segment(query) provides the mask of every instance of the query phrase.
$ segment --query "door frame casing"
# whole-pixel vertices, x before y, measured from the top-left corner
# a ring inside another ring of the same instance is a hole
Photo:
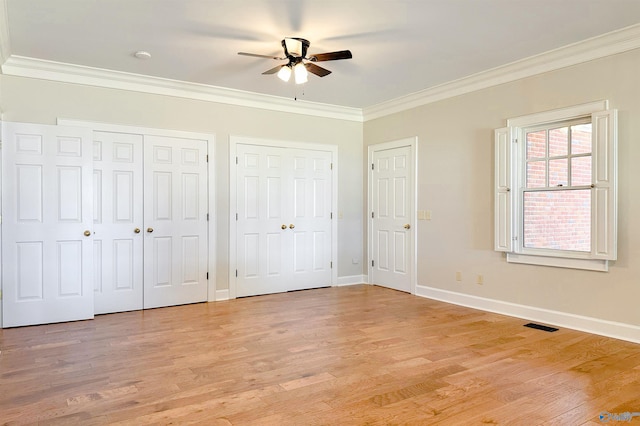
[[[208,249],[207,258],[208,277],[207,290],[207,301],[211,302],[216,300],[217,276],[216,271],[217,267],[216,244],[216,222],[217,224],[215,203],[216,197],[215,174],[215,163],[216,159],[215,150],[215,135],[213,134],[176,130],[163,129],[95,122],[57,118],[57,125],[75,126],[89,128],[93,131],[101,131],[117,133],[124,133],[203,140],[207,141],[207,154],[208,158],[207,167],[207,194],[208,198],[207,205],[209,214],[208,221],[207,245]]]
[[[331,260],[332,264],[331,275],[331,286],[336,286],[338,265],[337,254],[338,250],[337,235],[337,216],[335,212],[337,207],[338,193],[337,177],[338,165],[338,145],[313,143],[298,141],[290,141],[230,135],[229,140],[229,263],[229,286],[227,298],[234,300],[237,296],[236,276],[237,264],[237,225],[236,216],[237,196],[236,192],[237,182],[237,171],[235,167],[237,155],[237,145],[242,144],[264,146],[278,148],[292,148],[306,150],[326,151],[331,153],[332,157],[331,211],[333,215],[331,222]]]
[[[411,173],[409,180],[411,186],[410,191],[410,209],[409,207],[410,220],[413,230],[410,234],[409,252],[409,269],[411,276],[410,282],[411,294],[416,294],[417,278],[417,238],[418,224],[416,220],[417,193],[418,157],[417,152],[418,146],[418,136],[370,145],[368,146],[367,179],[367,245],[367,281],[370,285],[373,269],[371,262],[373,251],[373,220],[371,216],[373,209],[373,171],[371,167],[373,163],[373,156],[375,152],[404,147],[409,146],[411,149],[410,167]]]

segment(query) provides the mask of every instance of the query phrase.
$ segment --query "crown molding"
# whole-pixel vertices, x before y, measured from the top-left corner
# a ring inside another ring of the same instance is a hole
[[[10,56],[10,43],[8,27],[8,16],[6,0],[0,0],[0,64],[3,64]]]
[[[613,55],[640,48],[640,24],[635,25],[575,43],[521,60],[374,105],[362,109],[310,102],[195,83],[63,63],[19,56],[10,54],[7,19],[6,0],[0,0],[0,61],[2,74],[148,93],[165,95],[305,115],[359,122],[364,122],[460,95]]]
[[[482,72],[371,106],[363,109],[363,121],[367,121],[456,96],[548,72],[635,49],[640,48],[640,23],[632,26],[591,38]]]
[[[12,55],[2,65],[2,73],[7,75],[33,78],[116,89],[179,97],[260,109],[351,121],[362,122],[362,109],[304,101],[207,85],[124,72],[89,67]]]

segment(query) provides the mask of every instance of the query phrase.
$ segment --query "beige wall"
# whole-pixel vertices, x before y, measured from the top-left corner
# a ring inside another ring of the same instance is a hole
[[[5,76],[0,76],[0,105],[4,120],[52,124],[59,118],[210,133],[216,136],[217,280],[219,289],[228,286],[228,187],[229,183],[228,144],[230,135],[335,144],[339,151],[339,224],[339,277],[362,275],[366,263],[366,153],[368,145],[415,136],[419,137],[418,210],[432,210],[432,220],[418,222],[418,285],[447,290],[474,296],[640,326],[640,220],[640,197],[634,192],[634,184],[640,181],[640,168],[634,163],[640,159],[640,87],[640,50],[625,53],[441,101],[364,123],[312,117],[163,96]],[[601,99],[609,99],[611,107],[619,109],[619,210],[618,259],[606,273],[513,264],[507,264],[502,254],[493,251],[493,129],[504,125],[507,118]],[[484,274],[484,285],[475,284],[476,274]],[[455,271],[462,271],[462,282],[455,281]],[[361,261],[352,265],[352,257]]]
[[[362,204],[363,184],[361,171],[362,157],[362,123],[315,117],[164,96],[0,75],[0,109],[3,113],[3,120],[8,121],[54,124],[58,118],[101,122],[115,124],[198,132],[214,134],[216,141],[215,153],[216,157],[215,168],[217,219],[217,289],[228,289],[229,205],[229,135],[290,141],[331,144],[338,146],[338,211],[341,215],[338,224],[338,277],[362,275]],[[360,263],[352,264],[353,257],[360,259]]]
[[[640,326],[640,196],[636,189],[640,179],[640,51],[636,50],[441,101],[367,122],[364,126],[364,151],[372,144],[418,135],[418,210],[432,210],[432,220],[418,222],[418,285],[447,290],[474,296]],[[514,264],[507,264],[503,254],[493,251],[493,129],[504,126],[507,118],[608,98],[611,108],[619,109],[619,196],[618,259],[606,273]],[[484,274],[484,285],[476,284],[476,274]],[[462,271],[462,282],[455,281],[455,271]]]

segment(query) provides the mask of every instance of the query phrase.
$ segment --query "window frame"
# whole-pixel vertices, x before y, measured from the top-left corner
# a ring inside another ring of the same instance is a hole
[[[609,261],[617,259],[617,111],[608,109],[608,101],[600,101],[507,119],[507,127],[495,130],[495,250],[506,253],[507,262],[603,271],[608,271]],[[524,196],[526,181],[526,152],[525,129],[540,127],[548,128],[566,122],[585,119],[590,119],[592,126],[592,175],[590,188],[591,192],[591,250],[587,252],[524,247]]]

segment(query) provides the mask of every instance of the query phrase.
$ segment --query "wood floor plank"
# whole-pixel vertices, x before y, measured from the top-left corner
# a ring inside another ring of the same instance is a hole
[[[93,425],[111,424],[306,425],[481,424],[528,425],[599,424],[599,413],[640,412],[640,345],[566,329],[551,333],[522,327],[527,321],[434,301],[375,286],[361,285],[269,295],[226,301],[97,316],[95,320],[0,330],[0,424]]]

